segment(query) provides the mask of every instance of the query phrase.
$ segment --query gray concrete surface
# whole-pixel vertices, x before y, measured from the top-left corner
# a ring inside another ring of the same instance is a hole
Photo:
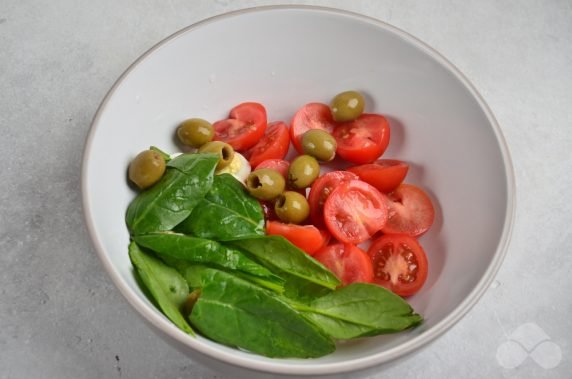
[[[153,44],[181,28],[209,16],[256,5],[282,3],[277,1],[128,0],[74,1],[1,0],[0,11],[0,378],[230,378],[195,364],[151,333],[113,286],[95,254],[83,224],[80,190],[80,162],[84,141],[96,108],[108,89],[127,66]],[[480,90],[500,122],[515,162],[518,189],[516,222],[509,253],[494,284],[470,314],[444,336],[417,355],[380,371],[370,378],[571,378],[572,372],[572,208],[570,200],[572,185],[572,4],[571,0],[442,1],[298,1],[342,8],[373,16],[410,32],[437,49],[459,67]]]

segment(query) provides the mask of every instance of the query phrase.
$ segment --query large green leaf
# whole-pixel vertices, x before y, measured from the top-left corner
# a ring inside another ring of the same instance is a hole
[[[298,248],[281,236],[265,236],[254,238],[230,242],[230,245],[241,249],[254,256],[267,267],[271,267],[279,271],[285,272],[293,276],[298,277],[327,288],[333,289],[340,285],[339,279],[330,271],[320,263]]]
[[[318,328],[299,314],[277,296],[231,274],[217,270],[203,267],[194,267],[189,269],[194,271],[190,276],[195,287],[201,287],[201,294],[191,312],[190,321],[199,332],[213,340],[231,346],[237,347],[270,357],[291,357],[302,358],[319,357],[333,352],[336,348],[334,342]]]
[[[303,305],[296,307],[332,337],[336,339],[345,339],[397,332],[414,326],[422,322],[422,317],[414,312],[410,305],[399,296],[380,286],[364,283],[354,283],[344,287],[340,288],[322,297],[316,299],[307,306]]]
[[[154,251],[162,256],[170,257],[194,263],[199,263],[207,265],[213,265],[223,269],[234,270],[256,277],[273,284],[275,289],[279,291],[283,291],[283,284],[284,280],[279,277],[263,266],[252,260],[239,250],[228,246],[225,246],[215,241],[188,236],[183,234],[168,232],[158,232],[132,237],[139,244]]]
[[[194,335],[194,332],[180,311],[181,307],[186,300],[189,293],[188,285],[184,278],[174,269],[166,265],[158,259],[147,253],[141,250],[135,242],[131,242],[129,246],[129,255],[132,263],[136,269],[141,280],[162,312],[176,325],[181,329],[186,332]]]
[[[247,193],[243,185],[230,174],[215,175],[212,187],[203,200],[198,203],[189,217],[177,227],[177,231],[187,234],[192,234],[198,237],[222,241],[228,241],[264,235],[264,217],[262,209],[258,201]]]
[[[136,235],[150,232],[170,230],[187,218],[191,213],[196,204],[201,201],[211,187],[215,168],[219,158],[214,154],[184,154],[168,162],[165,173],[159,182],[149,189],[142,192],[130,203],[126,215],[126,222],[131,234]]]

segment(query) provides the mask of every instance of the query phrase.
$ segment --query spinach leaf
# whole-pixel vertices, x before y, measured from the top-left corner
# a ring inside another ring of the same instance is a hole
[[[302,278],[285,273],[279,275],[285,279],[283,296],[289,299],[288,300],[303,304],[309,304],[316,299],[332,292],[332,289],[314,283]]]
[[[283,290],[283,286],[284,280],[270,271],[265,267],[252,260],[239,250],[221,244],[215,241],[199,238],[171,232],[160,232],[136,236],[132,237],[138,244],[154,251],[162,256],[170,257],[190,262],[217,266],[217,267],[230,270],[236,270],[256,278],[260,278],[261,282],[269,285],[279,292]]]
[[[182,330],[194,336],[194,332],[182,314],[180,309],[186,300],[189,293],[188,285],[184,278],[174,269],[165,265],[164,263],[151,255],[142,251],[135,242],[131,242],[129,246],[129,254],[131,261],[137,272],[141,280],[162,312],[177,326]]]
[[[214,154],[183,154],[168,162],[166,172],[158,183],[149,189],[140,193],[130,204],[126,213],[126,222],[131,234],[135,235],[157,231],[170,230],[188,217],[195,206],[205,195],[209,190],[212,184],[215,167],[219,158]]]
[[[203,200],[198,203],[189,217],[177,227],[177,231],[187,234],[192,234],[198,237],[222,241],[228,241],[264,235],[264,217],[262,208],[257,200],[246,193],[244,186],[230,174],[221,174],[214,177],[213,185]]]
[[[414,312],[410,305],[399,296],[380,286],[364,283],[354,283],[330,293],[313,301],[308,305],[292,305],[297,309],[303,312],[306,317],[318,325],[334,339],[345,339],[397,332],[415,326],[422,322],[422,317]]]
[[[267,267],[271,267],[289,274],[317,284],[327,288],[334,289],[340,285],[340,281],[332,272],[327,269],[320,263],[295,246],[282,236],[264,236],[255,238],[241,240],[231,242],[230,245],[237,247],[254,256]]]
[[[190,270],[194,271],[191,275],[194,287],[201,287],[201,294],[193,308],[190,317],[191,324],[205,336],[220,343],[241,348],[270,357],[288,357],[305,358],[325,356],[335,350],[335,343],[318,328],[275,295],[228,273],[204,267],[193,266]]]

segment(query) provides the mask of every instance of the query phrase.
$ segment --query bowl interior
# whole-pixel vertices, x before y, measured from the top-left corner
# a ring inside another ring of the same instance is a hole
[[[97,250],[114,281],[130,302],[153,324],[188,346],[233,364],[277,372],[304,373],[340,372],[373,365],[396,357],[425,343],[459,318],[476,299],[478,292],[491,281],[502,256],[502,241],[507,238],[512,191],[510,166],[499,130],[486,107],[463,77],[436,53],[408,35],[382,23],[359,16],[330,10],[299,8],[271,8],[238,13],[209,20],[181,32],[155,48],[130,68],[106,98],[94,122],[85,151],[83,179],[86,219]],[[335,93],[356,88],[367,95],[367,111],[382,113],[389,118],[392,127],[390,147],[383,157],[407,160],[411,166],[406,181],[424,187],[432,197],[437,211],[436,225],[420,240],[429,256],[429,277],[423,291],[409,300],[426,319],[423,325],[409,332],[341,344],[335,354],[316,360],[282,360],[268,359],[221,346],[201,338],[192,338],[179,331],[152,306],[135,281],[127,252],[129,237],[123,220],[126,207],[135,194],[126,183],[126,169],[130,161],[139,151],[154,145],[173,152],[178,150],[173,138],[176,125],[185,118],[200,117],[214,121],[225,117],[232,106],[244,101],[258,101],[266,106],[270,120],[289,121],[299,106],[312,101],[328,102]]]

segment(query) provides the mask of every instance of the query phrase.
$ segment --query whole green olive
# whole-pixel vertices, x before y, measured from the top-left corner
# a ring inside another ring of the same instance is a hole
[[[159,181],[163,175],[166,169],[166,164],[164,159],[158,151],[146,150],[138,154],[131,162],[129,166],[128,173],[129,179],[141,189],[145,189],[150,187]]]
[[[309,204],[305,197],[301,194],[294,191],[286,191],[278,197],[275,203],[275,212],[282,222],[289,223],[298,224],[304,221],[309,216]]]
[[[224,142],[220,141],[212,141],[206,143],[199,148],[198,153],[214,153],[219,155],[219,161],[216,167],[216,170],[219,170],[228,166],[232,161],[234,157],[234,149],[228,144]]]
[[[248,192],[253,196],[261,200],[272,200],[279,196],[285,190],[285,179],[278,171],[271,169],[263,168],[252,171],[247,178],[246,185]]]
[[[309,155],[300,155],[292,161],[288,169],[288,183],[292,188],[299,189],[309,187],[318,176],[320,172],[320,168],[319,164],[315,158]]]
[[[314,157],[319,160],[326,162],[334,159],[337,146],[335,138],[326,131],[319,129],[311,129],[303,134],[301,142],[304,153]]]
[[[352,121],[359,117],[363,113],[365,106],[365,99],[363,95],[356,91],[347,91],[340,93],[334,97],[331,103],[331,108],[333,119],[338,122]]]
[[[197,118],[192,118],[181,123],[177,129],[177,136],[182,144],[194,147],[199,147],[212,140],[214,136],[214,129],[211,123],[203,119]]]

